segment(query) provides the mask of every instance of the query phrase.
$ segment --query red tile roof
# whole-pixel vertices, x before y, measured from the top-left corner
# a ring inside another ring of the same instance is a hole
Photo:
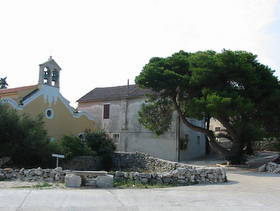
[[[11,93],[15,93],[16,91],[16,93],[20,91],[23,91],[31,89],[36,88],[39,86],[37,85],[32,85],[30,86],[26,86],[14,88],[4,89],[0,89],[0,95],[3,94]]]

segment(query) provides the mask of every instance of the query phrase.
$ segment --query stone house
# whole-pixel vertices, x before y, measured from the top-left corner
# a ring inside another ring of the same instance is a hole
[[[28,114],[32,117],[36,117],[41,114],[43,117],[44,124],[50,138],[53,139],[58,139],[65,135],[78,135],[84,132],[85,129],[94,129],[95,127],[93,117],[85,112],[80,112],[71,107],[68,100],[63,97],[59,90],[60,72],[61,68],[51,57],[48,61],[39,65],[39,82],[35,85],[14,88],[4,89],[0,89],[0,103],[9,105],[20,113],[24,113]]]
[[[142,126],[138,120],[138,112],[145,101],[146,95],[151,92],[146,89],[142,89],[135,85],[129,85],[125,86],[122,86],[99,88],[94,89],[82,97],[78,101],[78,109],[92,114],[97,127],[105,130],[113,139],[117,147],[117,151],[134,152],[144,152],[156,157],[168,160],[177,161],[184,161],[200,157],[205,155],[205,138],[203,134],[193,131],[187,127],[181,122],[176,113],[174,113],[171,128],[162,135],[158,136]],[[191,123],[204,127],[204,121],[200,121],[193,119]]]

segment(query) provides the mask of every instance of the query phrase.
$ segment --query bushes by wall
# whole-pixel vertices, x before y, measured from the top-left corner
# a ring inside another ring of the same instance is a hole
[[[70,160],[75,157],[78,156],[91,155],[95,155],[96,153],[89,147],[88,147],[86,143],[82,141],[79,137],[75,136],[66,135],[56,142],[53,142],[54,147],[57,152],[64,155],[66,160]]]
[[[18,114],[14,109],[12,109],[6,105],[0,104],[0,158],[6,156],[11,158],[12,165],[21,166],[25,166],[29,167],[34,166],[46,166],[49,162],[51,150],[49,146],[49,143],[46,130],[44,129],[42,117],[32,118],[25,114],[23,115]]]
[[[64,136],[62,139],[55,142],[56,148],[57,153],[64,154],[68,161],[78,156],[92,156],[97,157],[100,159],[103,169],[109,169],[112,165],[112,155],[115,149],[115,146],[111,138],[102,130],[92,131],[87,130],[81,138],[74,136]]]
[[[99,131],[95,131],[91,132],[92,131],[86,131],[85,134],[85,141],[88,147],[97,153],[95,154],[101,158],[102,165],[104,169],[108,169],[112,167],[112,156],[116,148],[115,143],[114,145],[113,141],[104,131],[100,130]]]

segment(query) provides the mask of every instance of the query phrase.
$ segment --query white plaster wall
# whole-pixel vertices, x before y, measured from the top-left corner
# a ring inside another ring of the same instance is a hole
[[[97,129],[98,128],[102,128],[102,125],[103,105],[102,105],[98,103],[84,103],[86,104],[79,105],[78,108],[79,111],[83,111],[87,112],[91,114],[94,114],[93,118],[94,118],[93,120],[95,121]]]
[[[193,159],[195,158],[204,156],[206,152],[206,140],[204,134],[192,130],[182,123],[182,121],[181,120],[180,129],[180,137],[183,138],[184,138],[187,133],[189,137],[189,141],[186,150],[180,150],[180,160],[184,161]],[[204,121],[200,121],[195,119],[189,119],[189,121],[193,124],[197,126],[204,127]],[[198,144],[197,137],[200,137],[200,140]]]
[[[145,100],[145,98],[139,98],[135,99],[129,99],[126,106],[126,100],[121,100],[101,102],[97,102],[79,105],[79,110],[84,110],[91,113],[95,117],[96,125],[112,134],[115,133],[119,133],[120,135],[119,143],[117,145],[117,150],[120,151],[133,152],[138,151],[147,153],[159,158],[175,161],[178,161],[179,151],[178,147],[177,115],[174,113],[172,124],[170,129],[162,135],[158,136],[145,128],[138,122],[138,112]],[[184,137],[185,133],[189,135],[189,141],[187,150],[180,150],[180,161],[188,160],[205,155],[205,138],[203,134],[193,131],[187,127],[181,122],[180,127],[180,136]],[[110,104],[110,119],[103,119],[103,104]],[[204,126],[204,121],[191,120],[195,125]],[[200,144],[197,143],[197,136],[200,136]],[[127,121],[125,118],[125,114],[127,111]]]
[[[144,128],[138,121],[138,112],[140,109],[142,104],[145,100],[144,98],[140,99],[129,99],[127,107],[126,106],[125,100],[110,101],[102,102],[96,102],[88,104],[80,105],[78,109],[90,112],[94,116],[98,126],[104,130],[109,133],[120,133],[120,140],[117,146],[117,151],[124,151],[133,152],[138,151],[147,153],[159,158],[176,161],[178,160],[177,148],[176,129],[175,120],[173,123],[171,129],[164,134],[160,136],[155,135],[150,131]],[[110,119],[103,119],[103,104],[110,104]],[[127,109],[127,125],[125,125],[125,115],[126,109]]]
[[[128,142],[129,144],[124,145],[124,151],[136,151],[145,152],[154,156],[164,159],[176,161],[178,160],[177,147],[176,132],[176,128],[175,121],[172,122],[171,129],[166,132],[162,135],[158,136],[153,133],[140,124],[138,120],[139,116],[138,117],[138,112],[145,100],[144,98],[140,99],[130,99],[128,103],[127,117],[128,129],[127,131],[123,130],[121,139],[124,143]]]

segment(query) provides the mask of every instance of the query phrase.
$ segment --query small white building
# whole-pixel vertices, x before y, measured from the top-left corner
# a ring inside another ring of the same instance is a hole
[[[174,113],[171,128],[162,135],[158,136],[142,126],[138,120],[138,112],[145,101],[146,95],[151,92],[146,89],[142,89],[135,85],[126,85],[128,86],[123,86],[99,88],[94,89],[82,97],[78,101],[78,109],[92,113],[97,127],[105,130],[113,139],[117,147],[117,151],[134,152],[144,152],[156,157],[168,160],[177,161],[184,161],[204,156],[206,146],[204,134],[196,132],[190,129],[181,122],[176,113]],[[192,123],[199,126],[204,127],[204,121],[199,121],[192,118]]]

